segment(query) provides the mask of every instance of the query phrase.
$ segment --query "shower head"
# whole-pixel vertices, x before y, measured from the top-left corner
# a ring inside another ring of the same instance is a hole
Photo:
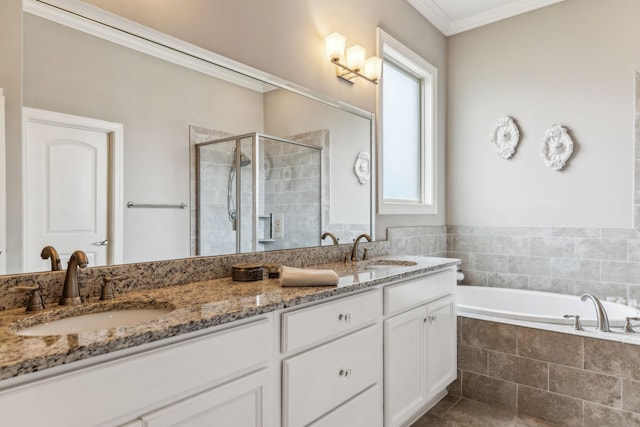
[[[241,151],[240,154],[240,167],[244,167],[250,165],[251,163],[251,161],[246,154]]]
[[[249,165],[251,164],[251,160],[246,154],[241,151],[240,152],[240,167],[244,167]],[[233,153],[235,158],[236,149],[234,147]]]

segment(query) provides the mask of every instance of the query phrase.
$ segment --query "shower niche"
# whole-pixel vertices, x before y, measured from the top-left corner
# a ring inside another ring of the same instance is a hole
[[[294,248],[308,245],[316,240],[319,245],[322,227],[323,187],[323,147],[301,141],[291,140],[259,133],[250,133],[213,139],[195,144],[196,196],[195,221],[195,238],[196,254],[206,256]]]

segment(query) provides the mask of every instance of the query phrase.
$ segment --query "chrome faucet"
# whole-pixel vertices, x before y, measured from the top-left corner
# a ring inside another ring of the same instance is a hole
[[[339,245],[338,240],[334,234],[330,232],[326,232],[321,235],[321,240],[323,240],[327,237],[329,237],[332,239],[333,243],[333,245]]]
[[[372,242],[372,238],[368,235],[369,234],[363,233],[356,238],[354,243],[353,246],[351,256],[351,261],[357,261],[358,254],[358,250],[357,250],[359,242],[363,238],[367,239],[367,241]]]
[[[73,252],[70,258],[67,268],[63,289],[62,296],[59,302],[59,305],[77,305],[83,303],[80,297],[77,276],[78,267],[85,268],[88,264],[88,260],[86,254],[82,251],[78,250]]]
[[[597,321],[596,328],[598,331],[605,332],[610,332],[608,316],[604,307],[600,301],[597,297],[591,294],[585,294],[581,296],[581,301],[586,301],[587,299],[591,299],[594,305],[596,312],[596,317]]]
[[[58,253],[56,249],[52,246],[45,246],[42,250],[40,255],[42,259],[46,259],[50,258],[51,262],[51,271],[57,271],[61,270],[61,261]]]

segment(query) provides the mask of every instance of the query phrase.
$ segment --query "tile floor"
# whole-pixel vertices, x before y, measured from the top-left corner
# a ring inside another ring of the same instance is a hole
[[[505,409],[499,408],[463,398],[455,395],[449,394],[438,403],[427,413],[410,427],[554,427],[555,425],[533,418],[517,414]]]

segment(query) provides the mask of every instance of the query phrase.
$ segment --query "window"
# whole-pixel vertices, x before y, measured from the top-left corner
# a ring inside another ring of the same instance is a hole
[[[378,29],[379,54],[383,59],[383,72],[379,90],[378,115],[380,119],[380,184],[378,190],[378,214],[433,214],[437,213],[436,174],[436,103],[437,69],[391,36]]]

